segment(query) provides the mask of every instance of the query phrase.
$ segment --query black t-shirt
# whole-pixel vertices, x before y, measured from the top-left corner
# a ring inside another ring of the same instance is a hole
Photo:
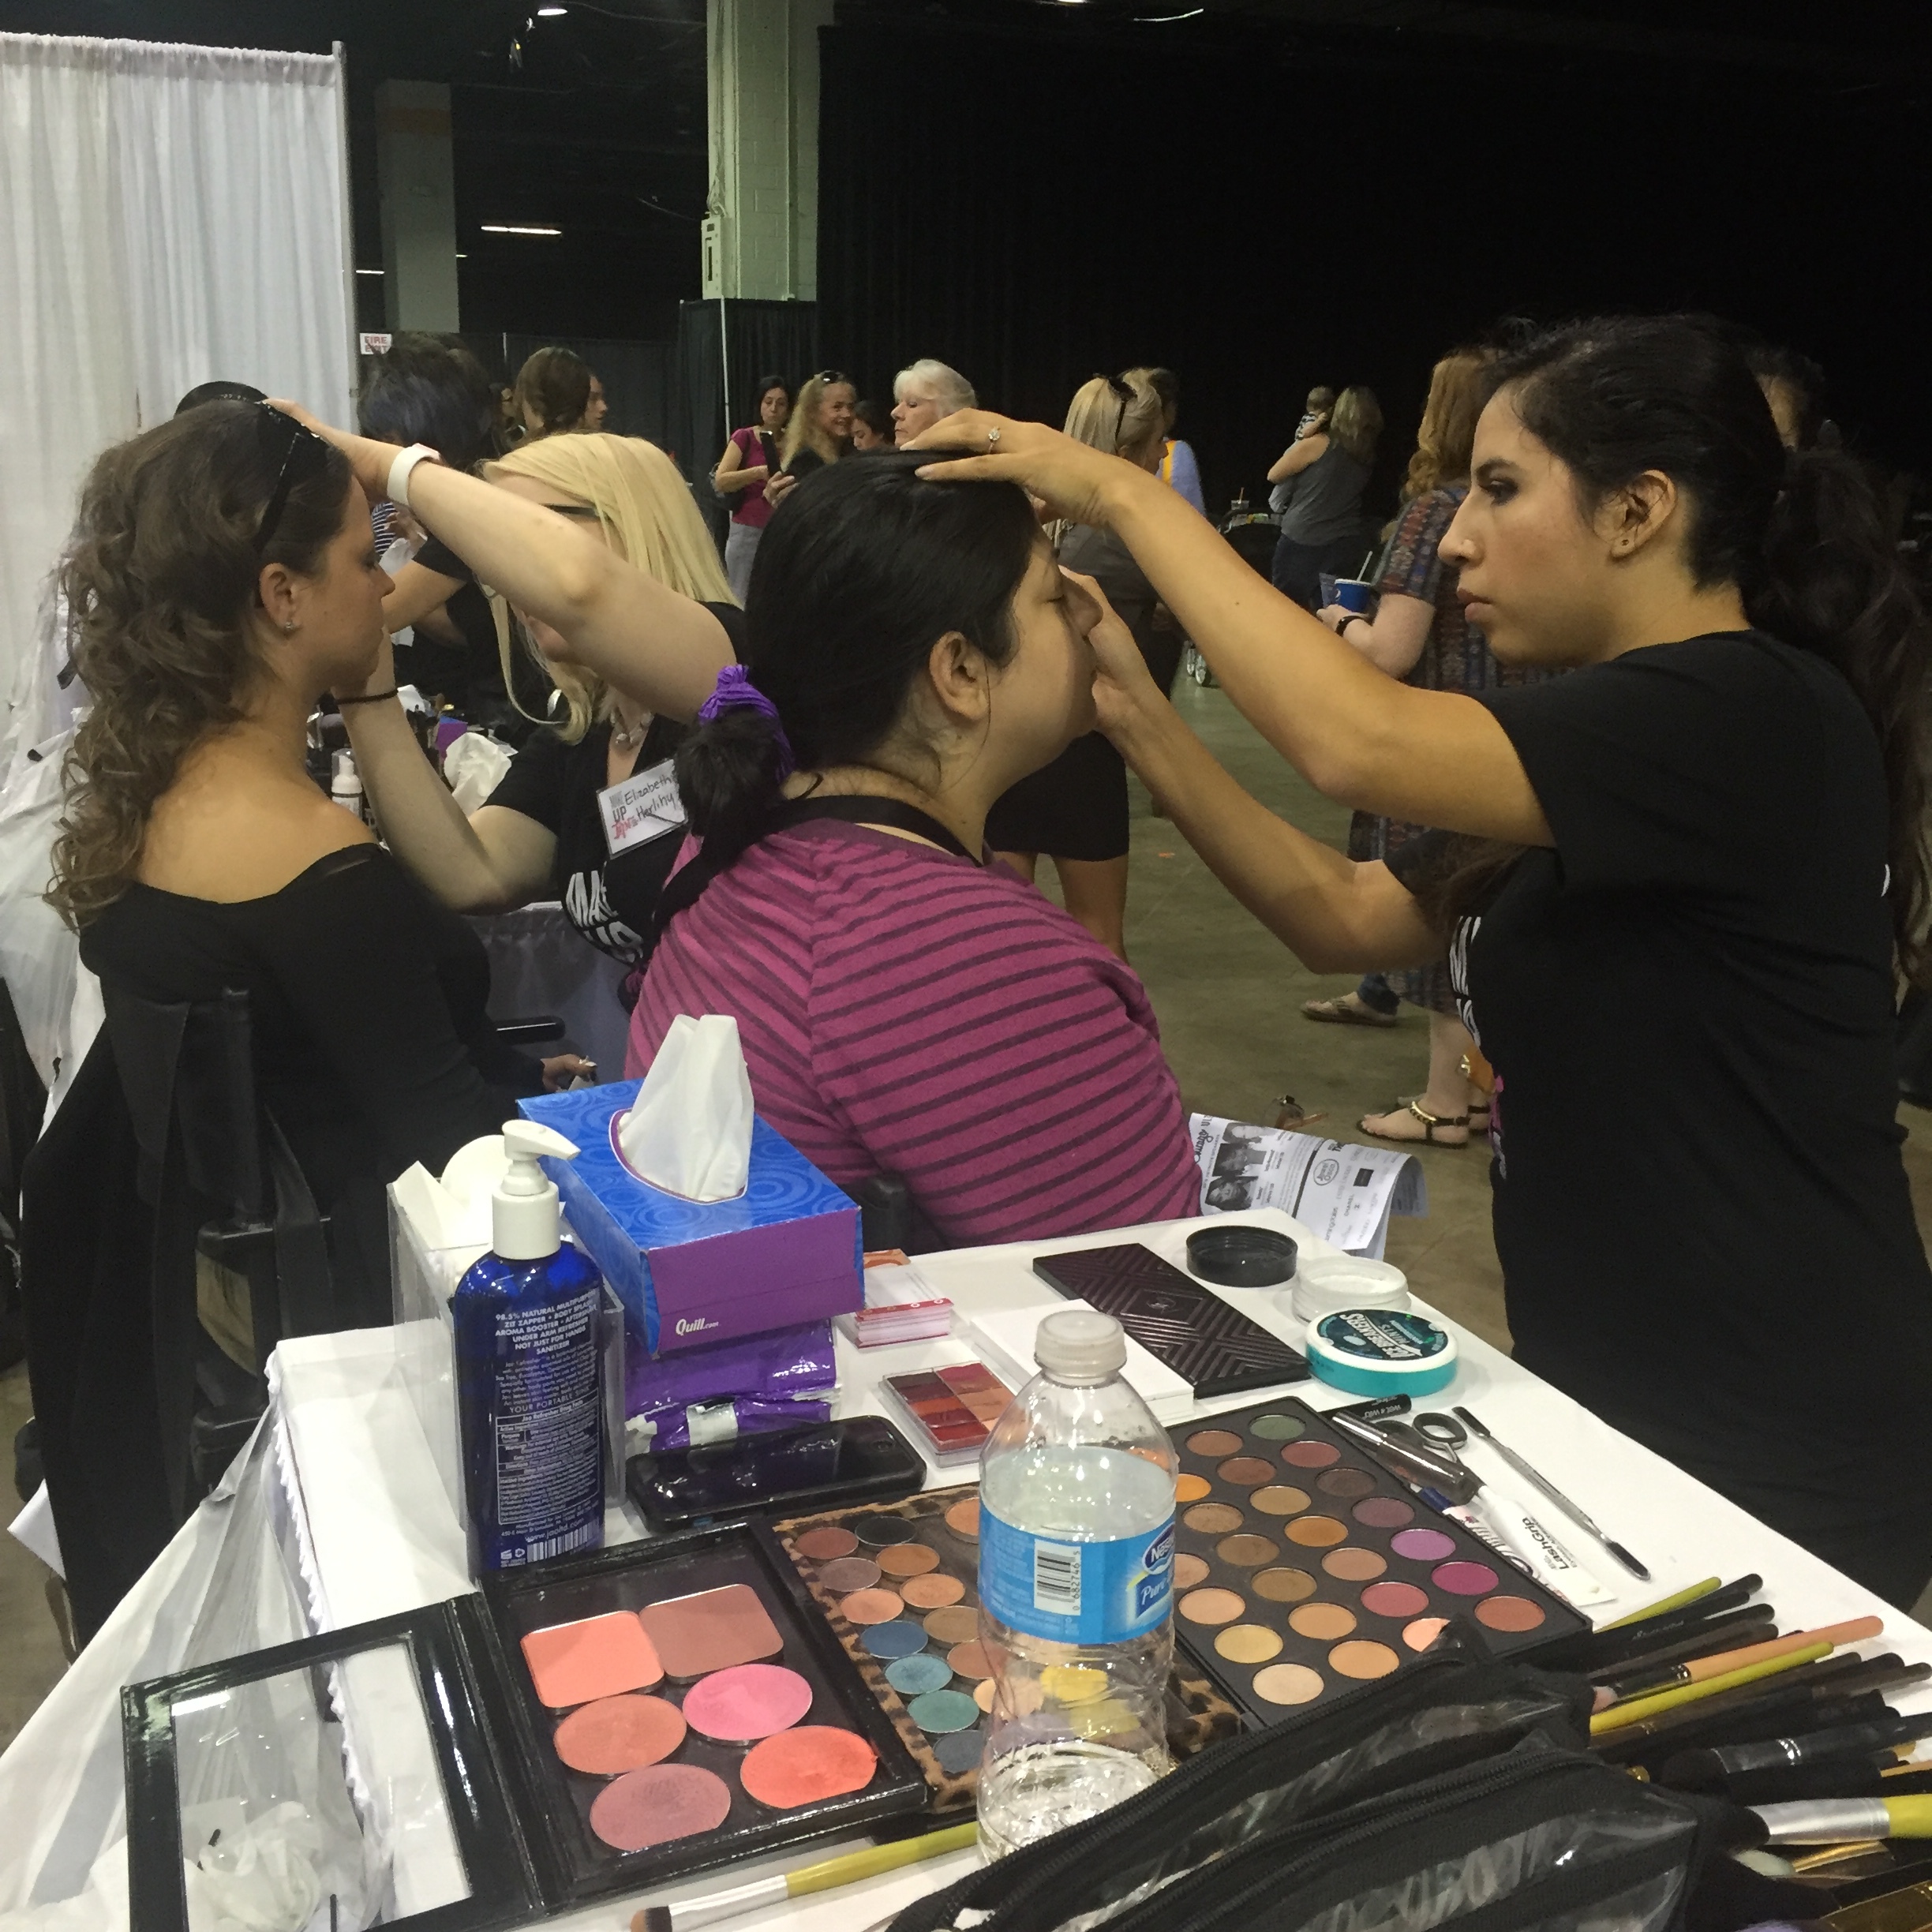
[[[1708,1477],[1727,1466],[1814,1493],[1818,1507],[1857,1513],[1840,1479],[1916,1432],[1918,1409],[1932,1382],[1932,1286],[1898,1149],[1885,783],[1875,734],[1847,683],[1824,661],[1760,634],[1733,632],[1646,648],[1543,685],[1481,693],[1519,754],[1556,841],[1526,853],[1451,937],[1451,969],[1473,1031],[1500,1076],[1494,1219],[1517,1355],[1526,1365]],[[1440,858],[1433,837],[1390,861],[1410,880]]]
[[[551,729],[541,730],[519,753],[487,803],[514,810],[542,825],[556,837],[552,886],[573,925],[593,944],[628,965],[641,962],[658,897],[682,843],[681,832],[672,830],[612,857],[599,799],[607,784],[610,724],[600,721],[575,744],[567,743]],[[672,758],[688,728],[662,717],[653,718],[636,757],[632,775],[636,777]],[[707,603],[724,629],[734,658],[743,655],[744,613],[735,605]]]
[[[434,635],[421,623],[414,627],[411,642],[395,653],[399,682],[414,683],[426,695],[451,705],[459,716],[516,745],[524,743],[537,728],[512,701],[504,683],[495,623],[487,597],[466,563],[440,540],[429,537],[413,560],[427,569],[458,582],[459,586],[440,608],[462,640],[455,646]],[[517,695],[526,710],[540,714],[550,692],[547,680],[534,665],[524,670],[513,654],[512,663],[519,671]]]

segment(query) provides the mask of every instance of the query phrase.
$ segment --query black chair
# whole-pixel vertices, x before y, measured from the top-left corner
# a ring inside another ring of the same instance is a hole
[[[941,1252],[950,1245],[918,1207],[902,1177],[890,1173],[872,1176],[845,1190],[861,1208],[863,1248],[868,1252],[895,1249],[909,1254]]]

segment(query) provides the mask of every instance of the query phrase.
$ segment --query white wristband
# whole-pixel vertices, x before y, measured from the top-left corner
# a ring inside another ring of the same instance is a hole
[[[417,443],[400,451],[391,462],[388,479],[387,494],[389,499],[406,510],[410,507],[407,491],[409,477],[417,465],[425,460],[440,464],[443,461],[438,452],[429,446]]]

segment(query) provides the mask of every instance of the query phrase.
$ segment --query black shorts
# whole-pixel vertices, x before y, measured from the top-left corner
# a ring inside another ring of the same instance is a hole
[[[1054,762],[1015,784],[994,803],[987,821],[986,842],[997,852],[1043,854],[1075,861],[1103,861],[1125,856],[1129,850],[1128,796],[1125,763],[1120,754],[1103,735],[1094,732],[1076,739]]]

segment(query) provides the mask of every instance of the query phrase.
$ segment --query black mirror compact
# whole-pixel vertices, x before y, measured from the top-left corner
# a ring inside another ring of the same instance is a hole
[[[1297,1270],[1297,1245],[1291,1237],[1269,1229],[1245,1224],[1200,1229],[1187,1238],[1186,1249],[1189,1271],[1203,1280],[1221,1286],[1264,1289],[1292,1282]]]

